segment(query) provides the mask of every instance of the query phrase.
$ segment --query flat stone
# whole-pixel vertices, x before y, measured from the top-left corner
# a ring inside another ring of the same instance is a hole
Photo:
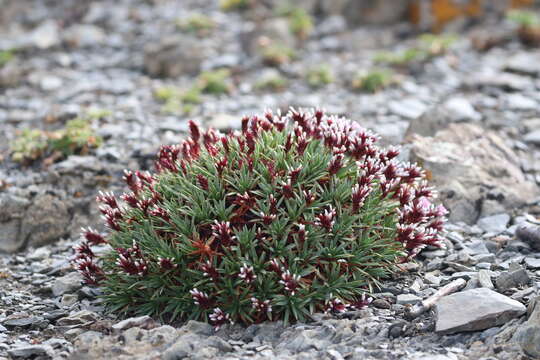
[[[540,75],[540,64],[537,60],[540,56],[540,52],[525,52],[519,53],[511,57],[508,61],[506,67],[509,71],[513,71],[519,73],[535,76],[536,75]]]
[[[74,294],[64,294],[61,299],[60,303],[62,307],[69,307],[75,304],[78,300],[78,295]]]
[[[57,278],[54,282],[52,286],[52,291],[54,296],[60,296],[67,293],[72,293],[81,288],[82,286],[82,276],[76,272],[72,272],[62,277]]]
[[[155,327],[155,322],[150,316],[146,315],[145,316],[135,317],[126,319],[121,321],[117,323],[112,326],[113,330],[117,332],[128,329],[134,327],[138,327],[146,329],[150,329]]]
[[[525,265],[529,268],[532,269],[540,269],[540,258],[534,258],[526,257],[524,260]]]
[[[530,98],[518,93],[514,94],[510,94],[505,97],[507,105],[510,109],[517,110],[533,110],[538,109],[538,103],[534,99]]]
[[[505,89],[514,90],[524,90],[532,85],[531,79],[525,76],[522,76],[505,72],[499,73],[479,74],[472,77],[468,82],[469,86],[478,87],[497,87]]]
[[[8,350],[8,353],[11,359],[27,359],[34,358],[38,357],[42,359],[47,359],[51,358],[53,354],[53,350],[50,346],[44,345],[29,345],[23,346],[18,347]]]
[[[76,326],[89,324],[93,323],[98,320],[99,316],[95,313],[87,310],[83,310],[78,312],[62,318],[57,320],[56,324],[59,326]]]
[[[540,129],[536,129],[538,130],[533,130],[529,132],[523,136],[523,141],[527,142],[528,143],[536,145],[540,145]]]
[[[419,302],[423,299],[413,294],[401,294],[397,296],[397,304],[401,305],[414,304],[418,303]]]
[[[510,220],[510,215],[504,213],[502,214],[498,214],[485,217],[478,220],[477,224],[480,228],[486,232],[490,233],[494,233],[496,234],[501,233],[506,230],[508,224]]]
[[[3,325],[7,327],[29,327],[36,323],[40,322],[44,319],[42,317],[32,316],[28,317],[22,317],[18,318],[8,319],[3,322]]]
[[[389,108],[391,112],[399,116],[409,119],[414,119],[419,117],[426,111],[427,107],[424,103],[414,98],[411,98],[398,101],[391,101],[389,104]]]
[[[516,230],[516,237],[521,240],[529,244],[534,250],[540,251],[540,226],[526,223],[519,226]]]
[[[441,281],[441,277],[431,273],[427,273],[424,275],[424,279],[431,284],[437,286],[439,286]]]
[[[512,319],[523,315],[526,311],[525,306],[521,303],[487,288],[478,288],[460,292],[444,297],[435,305],[436,317],[436,327],[435,331],[440,334],[451,334],[461,332],[465,332],[482,330],[502,325]]]
[[[494,289],[494,286],[491,280],[491,272],[486,270],[480,270],[478,273],[478,280],[480,287],[491,289]]]
[[[529,318],[516,332],[513,338],[522,348],[525,353],[533,358],[540,358],[540,295],[530,302],[528,309]]]
[[[469,101],[469,100],[463,97],[452,97],[445,102],[444,106],[452,115],[452,120],[457,121],[476,121],[481,120],[482,116],[476,111]]]

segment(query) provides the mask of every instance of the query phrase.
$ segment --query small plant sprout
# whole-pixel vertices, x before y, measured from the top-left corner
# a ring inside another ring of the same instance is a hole
[[[162,112],[169,114],[173,114],[190,113],[193,109],[193,107],[201,102],[201,91],[198,86],[194,86],[185,91],[173,86],[165,86],[159,87],[154,91],[154,97],[159,101],[163,103]]]
[[[48,147],[47,137],[45,132],[37,129],[29,130],[31,129],[24,129],[13,142],[10,147],[12,160],[21,163],[29,163],[43,156]]]
[[[231,323],[253,324],[269,320],[307,321],[314,312],[338,313],[367,306],[372,300],[367,294],[380,285],[383,279],[399,269],[396,265],[411,259],[425,246],[441,246],[440,233],[445,222],[446,209],[434,203],[435,191],[426,183],[424,171],[415,164],[403,163],[398,160],[399,151],[395,148],[384,149],[376,145],[378,137],[355,122],[317,110],[291,110],[286,114],[270,112],[242,118],[240,130],[224,135],[213,129],[203,130],[195,122],[189,121],[189,136],[180,144],[162,146],[158,152],[154,173],[127,170],[124,175],[127,188],[126,194],[100,193],[97,198],[108,233],[104,235],[84,228],[81,243],[76,247],[73,263],[89,285],[100,286],[104,303],[109,311],[127,316],[148,314],[168,322],[191,319],[210,322],[216,329]],[[94,245],[107,244],[107,251],[94,251]]]
[[[331,83],[334,81],[334,75],[330,65],[326,64],[322,64],[317,66],[316,66],[309,69],[306,76],[307,81],[310,86],[316,88],[322,87]]]
[[[373,93],[378,91],[390,85],[393,81],[393,74],[390,70],[384,69],[374,69],[368,72],[358,72],[353,78],[351,83],[351,87],[355,90],[369,92]]]
[[[91,127],[89,121],[84,118],[77,118],[67,122],[64,129],[49,134],[49,144],[52,150],[59,152],[65,157],[74,154],[87,154],[92,149],[101,146],[102,142],[101,137],[97,136]]]
[[[296,7],[284,5],[284,6],[279,7],[277,11],[278,15],[287,17],[289,21],[289,27],[292,33],[300,39],[306,39],[313,30],[313,17],[304,9]]]
[[[403,66],[413,62],[421,62],[429,59],[433,57],[441,55],[447,52],[450,47],[454,44],[457,38],[454,34],[423,34],[416,39],[417,45],[398,52],[379,52],[374,58],[375,62],[388,64],[390,65]]]
[[[285,45],[272,41],[264,45],[261,50],[261,55],[264,63],[270,66],[278,66],[289,63],[296,58],[296,52],[291,48]]]
[[[410,48],[399,52],[381,52],[375,55],[374,61],[378,63],[382,63],[392,65],[397,65],[399,66],[406,65],[412,62],[425,60],[426,56],[426,53],[419,49],[414,48]]]
[[[239,11],[246,10],[250,7],[251,3],[252,0],[220,0],[220,8],[224,11]]]
[[[13,161],[28,164],[34,161],[47,156],[50,161],[58,160],[73,154],[87,154],[93,149],[101,146],[102,142],[101,137],[97,135],[91,127],[90,122],[86,116],[82,116],[68,121],[63,129],[51,132],[34,129],[35,130],[23,130],[21,134],[14,140],[10,147]]]
[[[200,36],[205,36],[212,32],[216,26],[215,21],[210,17],[206,15],[198,13],[194,13],[184,19],[177,20],[177,25],[180,30],[185,31],[190,33],[194,33]]]
[[[519,26],[532,28],[533,27],[540,27],[540,16],[533,12],[529,11],[515,10],[511,10],[513,11],[508,12],[507,17],[509,20],[519,25]]]
[[[540,47],[540,16],[534,12],[528,11],[521,11],[515,10],[509,12],[507,16],[509,20],[510,20],[516,23],[520,26],[518,32],[519,37],[522,43],[526,45],[531,46]]]
[[[279,72],[270,72],[266,73],[263,73],[260,80],[255,83],[255,88],[259,90],[280,91],[286,87],[288,83],[287,79],[282,76]]]
[[[10,50],[2,50],[4,51],[0,51],[0,68],[6,64],[11,61],[15,58],[14,52]]]
[[[216,95],[226,94],[230,92],[231,88],[231,85],[229,81],[229,78],[231,74],[229,70],[225,69],[219,69],[217,70],[204,72],[199,75],[198,80],[198,86],[201,91],[205,93]]]
[[[429,56],[437,56],[446,53],[449,48],[456,42],[457,36],[453,34],[431,34],[427,33],[420,36],[418,40],[420,43],[421,48],[429,54]]]

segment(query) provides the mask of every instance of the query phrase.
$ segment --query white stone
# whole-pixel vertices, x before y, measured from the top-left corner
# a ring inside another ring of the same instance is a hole
[[[483,330],[496,326],[500,326],[512,319],[523,315],[526,311],[525,306],[521,303],[487,288],[476,288],[453,294],[442,298],[435,306],[436,316],[436,332],[440,334],[448,334],[462,332]]]

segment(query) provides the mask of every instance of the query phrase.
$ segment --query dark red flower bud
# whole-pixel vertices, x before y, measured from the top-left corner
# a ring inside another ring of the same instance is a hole
[[[188,123],[189,128],[190,132],[191,139],[196,143],[199,141],[200,137],[201,136],[199,127],[193,120],[189,120]]]
[[[209,190],[209,186],[208,179],[203,175],[198,173],[197,178],[199,185],[203,190],[207,191]]]
[[[103,236],[101,235],[96,231],[91,228],[82,228],[81,231],[81,235],[87,240],[90,245],[98,245],[102,244],[107,243],[107,242]]]

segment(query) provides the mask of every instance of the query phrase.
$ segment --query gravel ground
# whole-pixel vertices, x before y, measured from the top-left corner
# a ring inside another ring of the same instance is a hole
[[[357,72],[379,67],[372,59],[382,51],[401,51],[418,45],[418,34],[408,25],[350,27],[341,15],[317,17],[315,29],[305,40],[293,37],[285,20],[262,8],[248,13],[222,12],[215,1],[34,1],[0,2],[0,51],[14,49],[14,58],[0,68],[0,345],[0,359],[209,359],[524,359],[540,355],[540,275],[540,234],[538,229],[540,168],[540,51],[522,46],[515,35],[515,26],[494,17],[461,30],[454,43],[445,53],[393,67],[395,83],[375,93],[356,91],[350,85]],[[159,144],[176,142],[186,134],[188,118],[224,130],[238,128],[242,115],[258,113],[267,108],[285,110],[290,107],[324,107],[330,112],[347,116],[380,133],[382,144],[403,144],[403,160],[419,161],[428,169],[450,213],[445,249],[426,249],[414,263],[406,264],[376,292],[369,308],[336,316],[317,314],[309,324],[264,323],[244,328],[236,324],[214,331],[208,324],[193,322],[165,325],[146,317],[124,320],[105,313],[98,297],[99,290],[83,286],[69,264],[81,226],[101,226],[94,199],[98,190],[122,191],[121,176],[123,169],[149,169]],[[50,164],[39,160],[26,167],[11,160],[9,144],[21,130],[31,128],[55,131],[77,116],[85,116],[105,142],[97,150]],[[231,73],[225,82],[228,94],[202,94],[200,105],[167,107],[153,95],[168,85],[182,92],[196,85],[199,72],[226,67]],[[268,66],[256,46],[270,39],[295,49],[296,57],[277,66]],[[455,294],[443,297],[433,308],[415,317],[410,310],[448,284],[463,283]],[[207,14],[215,22],[215,29],[191,35],[182,24],[194,14]],[[308,84],[309,69],[327,63],[333,73],[333,82],[315,87]],[[278,76],[287,81],[277,89],[261,88],[261,81]]]

